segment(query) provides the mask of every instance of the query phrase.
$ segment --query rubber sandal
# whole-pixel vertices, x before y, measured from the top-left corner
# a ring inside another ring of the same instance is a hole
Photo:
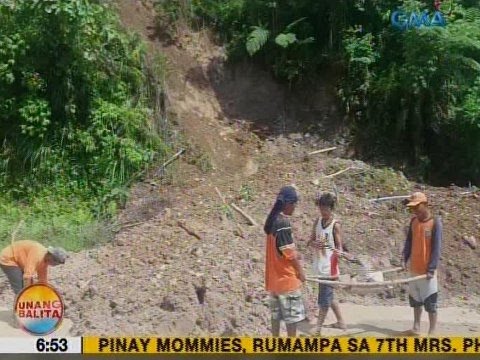
[[[324,326],[327,328],[330,328],[343,330],[347,330],[347,328],[346,324],[342,324],[337,322],[335,323]]]

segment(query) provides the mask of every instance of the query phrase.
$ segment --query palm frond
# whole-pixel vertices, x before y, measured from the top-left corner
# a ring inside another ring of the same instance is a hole
[[[270,33],[270,31],[260,26],[254,26],[252,31],[249,35],[246,44],[246,49],[250,56],[252,56],[256,53],[265,45],[268,40]]]

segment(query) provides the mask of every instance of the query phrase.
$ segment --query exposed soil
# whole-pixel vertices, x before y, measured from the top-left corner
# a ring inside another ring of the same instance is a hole
[[[166,41],[156,31],[154,10],[144,3],[133,0],[118,1],[120,15],[126,27],[141,34],[148,44],[151,53],[160,52],[167,57],[169,66],[168,89],[170,117],[188,145],[187,154],[172,165],[164,179],[153,177],[135,186],[120,221],[130,225],[117,234],[113,243],[76,254],[61,268],[52,269],[53,281],[64,294],[68,317],[74,321],[73,334],[92,335],[118,334],[199,335],[265,335],[269,333],[269,315],[263,283],[264,259],[264,236],[261,226],[281,186],[294,182],[303,198],[292,220],[299,249],[308,268],[312,258],[304,246],[317,213],[312,200],[317,191],[337,191],[339,195],[337,215],[341,220],[349,250],[353,253],[366,256],[378,270],[398,265],[409,215],[399,201],[372,203],[368,200],[380,196],[403,195],[419,189],[426,192],[436,213],[442,216],[444,223],[444,241],[439,276],[441,287],[441,306],[456,306],[478,310],[480,296],[479,249],[472,249],[461,240],[464,235],[478,237],[480,226],[480,201],[476,194],[462,195],[469,189],[429,187],[409,182],[401,173],[378,168],[348,158],[348,143],[342,133],[342,122],[328,83],[321,84],[302,102],[298,93],[285,103],[283,87],[273,81],[266,72],[244,65],[231,68],[225,65],[223,49],[211,43],[207,32],[180,31],[175,41]],[[408,301],[402,288],[393,293],[362,296],[340,291],[339,296],[343,303],[366,305],[406,305]],[[227,203],[234,202],[255,219],[260,226],[250,226],[243,217],[225,205],[215,188],[219,190]],[[311,319],[316,311],[314,285],[308,284],[305,289]],[[307,152],[336,145],[336,151],[308,157]],[[323,177],[350,166],[355,168],[332,178]],[[341,263],[341,272],[350,272],[349,264]],[[4,290],[0,297],[6,301],[11,295]]]

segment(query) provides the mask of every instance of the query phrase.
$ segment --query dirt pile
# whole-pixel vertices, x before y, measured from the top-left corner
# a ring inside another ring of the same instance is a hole
[[[294,231],[307,268],[312,260],[305,246],[316,212],[312,200],[316,191],[337,188],[340,201],[337,213],[343,225],[346,240],[352,253],[368,256],[376,268],[388,268],[398,264],[409,216],[398,202],[371,203],[367,199],[382,195],[401,194],[418,188],[393,171],[376,169],[360,162],[323,155],[304,161],[305,153],[318,148],[317,138],[311,137],[296,139],[280,138],[267,142],[255,160],[260,164],[258,173],[244,181],[241,187],[219,178],[198,177],[184,186],[163,188],[158,192],[151,192],[149,196],[159,196],[169,207],[159,207],[157,215],[143,223],[120,232],[113,244],[79,254],[61,270],[55,269],[55,282],[64,293],[68,307],[68,316],[74,321],[77,334],[106,334],[114,332],[123,334],[216,335],[268,334],[269,313],[263,283],[264,237],[261,228],[248,225],[243,217],[226,207],[215,191],[217,186],[227,203],[234,202],[261,224],[272,204],[278,188],[287,183],[295,183],[303,198],[293,218]],[[433,204],[442,214],[445,224],[444,247],[439,275],[442,286],[441,306],[478,307],[479,290],[477,264],[479,253],[463,243],[461,234],[476,227],[478,217],[464,215],[479,212],[479,201],[474,197],[461,195],[462,189],[421,188],[429,194]],[[345,292],[338,295],[343,303],[366,305],[406,305],[407,299],[401,288],[392,294],[382,293],[365,297]],[[306,290],[310,318],[314,319],[316,291],[313,285],[308,284]],[[356,167],[333,179],[323,177],[349,166]],[[351,271],[348,264],[341,263],[341,271]],[[321,180],[318,186],[313,184],[314,179]]]
[[[378,269],[398,265],[409,215],[399,201],[369,202],[378,196],[403,195],[419,189],[428,193],[435,211],[444,219],[444,242],[439,275],[442,286],[441,305],[478,308],[480,295],[479,250],[464,242],[464,238],[478,237],[480,226],[480,202],[477,195],[458,188],[431,188],[409,182],[401,173],[386,169],[378,169],[361,162],[345,158],[348,144],[342,136],[334,136],[328,123],[320,122],[323,128],[315,126],[315,135],[297,121],[300,115],[291,122],[275,117],[264,108],[270,93],[274,97],[278,85],[262,77],[263,102],[252,96],[245,96],[238,100],[232,95],[237,85],[244,92],[253,88],[247,83],[258,84],[258,74],[245,72],[242,77],[228,75],[220,60],[223,51],[208,42],[204,34],[185,33],[180,44],[166,45],[153,35],[154,15],[151,9],[133,0],[119,1],[120,13],[126,26],[141,33],[152,51],[165,53],[173,70],[168,80],[171,116],[192,147],[180,161],[175,162],[165,178],[152,178],[133,187],[130,200],[119,221],[127,225],[110,244],[76,254],[61,268],[52,269],[53,281],[63,293],[67,307],[67,316],[75,322],[73,334],[92,335],[120,334],[131,335],[268,335],[269,311],[263,284],[264,264],[264,235],[261,227],[280,187],[292,183],[300,189],[301,201],[292,220],[297,243],[307,267],[312,259],[305,246],[317,213],[312,200],[318,191],[336,191],[339,199],[337,214],[342,223],[346,242],[352,253],[367,256]],[[384,293],[365,297],[344,293],[339,294],[341,301],[361,305],[406,305],[407,299],[401,288],[391,294]],[[249,131],[249,122],[261,123],[263,117],[274,124],[271,135],[261,139]],[[306,289],[309,317],[313,318],[316,311],[316,288],[308,283]],[[327,103],[307,113],[313,118],[321,113],[331,118],[335,110]],[[260,226],[254,227],[228,205],[233,202],[254,218]],[[333,146],[337,149],[327,153],[308,156],[309,152]],[[207,155],[205,163],[194,160],[196,150]],[[10,294],[3,290],[0,301],[10,300]],[[341,271],[350,272],[349,264],[341,263]],[[217,74],[220,80],[215,84],[212,73]]]

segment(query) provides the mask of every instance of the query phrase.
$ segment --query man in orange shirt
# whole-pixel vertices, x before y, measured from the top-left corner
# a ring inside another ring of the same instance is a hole
[[[422,311],[422,305],[429,314],[429,335],[433,335],[436,331],[437,315],[438,284],[436,271],[440,258],[440,254],[442,238],[442,223],[439,217],[433,218],[430,210],[428,206],[428,201],[426,195],[420,192],[416,192],[410,196],[407,206],[411,209],[414,215],[411,221],[403,253],[403,261],[402,266],[410,271],[411,276],[426,275],[426,279],[417,280],[409,283],[409,298],[410,306],[414,308],[414,321],[413,328],[404,333],[407,335],[418,336],[420,331],[420,323]]]
[[[51,247],[46,248],[38,242],[27,240],[24,240],[15,242],[3,249],[0,255],[0,267],[6,275],[13,290],[16,296],[21,292],[23,288],[34,283],[34,278],[37,274],[39,283],[47,283],[47,276],[48,266],[55,266],[64,263],[67,257],[67,253],[64,249]]]
[[[264,226],[264,230],[267,235],[265,279],[266,290],[270,293],[270,300],[272,335],[279,336],[281,320],[285,321],[288,337],[296,337],[297,324],[306,318],[302,292],[302,284],[305,280],[305,275],[299,260],[292,234],[290,222],[288,217],[293,214],[298,198],[295,188],[290,185],[282,188]]]

